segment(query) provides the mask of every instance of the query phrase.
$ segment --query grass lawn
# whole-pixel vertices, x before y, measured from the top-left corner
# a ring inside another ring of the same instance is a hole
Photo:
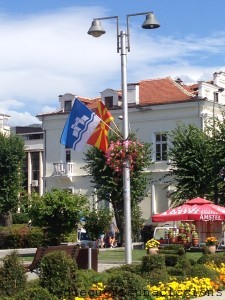
[[[124,249],[118,250],[120,249],[110,249],[108,250],[104,250],[99,252],[98,259],[99,262],[124,262],[125,260],[125,251]],[[142,250],[136,249],[134,250],[132,250],[132,261],[141,261],[141,259],[145,254],[146,256],[146,250]],[[188,259],[189,258],[197,261],[202,255],[202,253],[200,252],[187,252]]]
[[[126,250],[117,248],[118,249],[108,249],[100,250],[98,256],[98,261],[104,263],[123,262],[121,263],[125,262],[125,251]],[[134,249],[136,250],[132,250],[132,261],[135,262],[139,262],[144,255],[146,255],[146,250]],[[189,258],[197,261],[202,255],[202,253],[200,252],[187,252],[188,259]],[[22,258],[25,261],[31,261],[33,260],[33,256],[26,257],[26,256]]]

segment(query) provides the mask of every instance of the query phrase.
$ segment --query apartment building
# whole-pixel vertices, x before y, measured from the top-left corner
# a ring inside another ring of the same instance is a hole
[[[9,134],[10,132],[10,127],[8,123],[10,118],[10,116],[5,114],[0,114],[0,132],[4,134]]]
[[[44,187],[43,188],[44,181],[43,183],[44,165],[43,161],[44,141],[44,132],[40,125],[33,125],[29,126],[16,126],[11,129],[12,133],[16,134],[22,138],[24,142],[25,148],[25,157],[23,170],[24,178],[24,188],[30,195],[33,191],[39,193],[39,195],[43,195]]]
[[[143,217],[151,224],[151,214],[165,211],[170,205],[170,194],[176,187],[170,186],[165,182],[164,175],[168,174],[170,160],[168,156],[169,143],[168,138],[168,133],[176,127],[178,121],[182,121],[185,124],[195,124],[204,131],[206,119],[215,115],[220,116],[220,108],[225,105],[225,72],[218,72],[213,74],[212,80],[207,82],[201,81],[194,84],[185,84],[179,78],[175,80],[169,77],[157,79],[143,80],[139,82],[128,84],[128,103],[129,127],[132,132],[136,132],[139,139],[152,144],[152,159],[154,164],[149,171],[152,171],[151,180],[147,188],[147,195],[140,204],[143,212]],[[43,186],[44,192],[50,190],[54,187],[71,190],[74,193],[81,193],[87,195],[91,201],[95,201],[96,194],[90,181],[91,177],[81,168],[84,164],[84,154],[86,150],[79,152],[69,149],[60,144],[60,138],[67,118],[72,106],[75,95],[68,93],[59,96],[59,110],[51,113],[41,114],[37,116],[42,123],[42,128],[44,132],[43,177]],[[121,128],[122,103],[121,90],[106,89],[101,92],[99,97],[93,98],[85,98],[76,95],[81,101],[91,109],[95,108],[96,102],[99,98],[103,102],[110,111],[113,116],[116,123]]]

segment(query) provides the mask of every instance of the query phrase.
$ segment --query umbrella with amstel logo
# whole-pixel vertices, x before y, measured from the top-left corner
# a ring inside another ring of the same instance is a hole
[[[152,222],[160,222],[177,221],[185,220],[208,221],[221,221],[225,220],[225,207],[217,205],[216,205],[210,201],[199,197],[186,201],[183,205],[173,208],[161,213],[153,215],[152,218]]]

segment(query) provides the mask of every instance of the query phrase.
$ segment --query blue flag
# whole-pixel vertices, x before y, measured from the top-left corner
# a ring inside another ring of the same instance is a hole
[[[81,102],[76,98],[63,130],[60,141],[61,144],[65,145],[66,148],[70,148],[79,151],[81,151],[84,146],[91,135],[99,123],[100,119],[96,114],[89,109]]]

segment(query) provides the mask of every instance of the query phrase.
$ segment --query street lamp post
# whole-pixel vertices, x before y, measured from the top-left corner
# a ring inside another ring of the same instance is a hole
[[[146,15],[146,19],[143,24],[141,28],[148,29],[154,29],[160,27],[160,25],[154,16],[153,12],[147,12],[141,13],[131,14],[127,15],[127,32],[123,31],[119,31],[119,20],[118,16],[107,17],[101,18],[97,18],[93,19],[92,24],[88,32],[88,34],[94,37],[99,37],[106,32],[101,25],[100,20],[111,19],[115,18],[117,21],[117,51],[121,56],[121,77],[122,99],[123,130],[123,139],[125,142],[128,138],[129,132],[128,112],[127,91],[127,51],[130,52],[130,44],[129,21],[129,17],[133,16]],[[125,264],[132,264],[132,252],[131,219],[131,210],[130,187],[130,160],[126,156],[123,166],[123,195],[124,205],[125,241]]]

